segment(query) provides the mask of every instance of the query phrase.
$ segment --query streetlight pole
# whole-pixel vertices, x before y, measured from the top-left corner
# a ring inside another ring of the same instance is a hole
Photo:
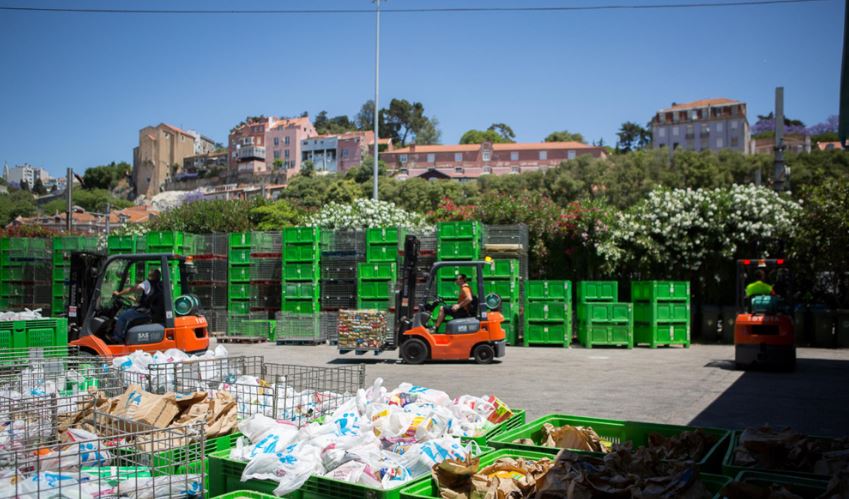
[[[376,26],[375,49],[375,86],[374,109],[374,123],[373,182],[373,199],[378,201],[378,169],[379,147],[379,79],[380,43],[380,12],[381,0],[374,0],[376,7]]]

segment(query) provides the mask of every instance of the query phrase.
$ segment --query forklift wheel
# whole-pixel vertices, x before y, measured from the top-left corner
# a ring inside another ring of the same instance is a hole
[[[401,345],[400,352],[401,357],[406,363],[413,364],[420,364],[427,360],[428,354],[428,348],[424,341],[418,338],[412,338],[407,340]]]
[[[481,344],[476,346],[473,350],[472,354],[477,364],[489,364],[493,361],[495,356],[495,352],[493,348],[490,344]]]

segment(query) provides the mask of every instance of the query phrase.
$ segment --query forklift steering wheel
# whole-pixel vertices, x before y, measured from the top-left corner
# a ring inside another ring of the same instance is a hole
[[[130,308],[134,306],[134,302],[130,299],[124,296],[114,295],[113,298],[113,306],[116,308]]]

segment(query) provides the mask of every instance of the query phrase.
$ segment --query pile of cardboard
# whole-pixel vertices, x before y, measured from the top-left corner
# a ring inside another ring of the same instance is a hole
[[[339,310],[337,330],[338,334],[338,344],[340,348],[356,350],[376,350],[383,347],[390,333],[390,326],[387,321],[387,317],[385,311],[369,310]]]

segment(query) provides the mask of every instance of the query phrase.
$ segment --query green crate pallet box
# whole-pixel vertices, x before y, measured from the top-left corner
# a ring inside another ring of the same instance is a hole
[[[230,265],[239,264],[249,264],[251,261],[251,250],[248,248],[236,248],[229,250],[229,255],[228,260]]]
[[[571,316],[571,310],[568,303],[562,302],[555,302],[528,302],[525,306],[525,317],[528,321],[541,322],[565,322]]]
[[[633,321],[633,311],[632,304],[628,303],[599,303],[591,302],[589,303],[580,303],[577,308],[579,321],[583,323],[601,323],[605,324],[612,323],[624,323],[631,324]]]
[[[230,233],[228,237],[228,243],[230,249],[235,249],[240,248],[249,249],[251,246],[251,232],[239,232],[237,233]]]
[[[283,229],[283,243],[313,243],[318,244],[321,240],[320,236],[321,232],[320,228],[316,227],[288,227]]]
[[[541,445],[544,434],[543,426],[548,423],[555,427],[574,426],[590,427],[600,436],[603,443],[608,446],[621,443],[631,442],[634,448],[644,447],[649,444],[649,435],[656,434],[669,438],[686,431],[695,431],[695,427],[620,420],[616,420],[560,414],[550,414],[511,430],[502,432],[489,441],[489,445],[499,449],[519,449],[556,455],[561,449]],[[715,442],[696,461],[702,471],[719,472],[730,440],[730,431],[714,428],[701,428],[703,432],[712,437]],[[517,443],[522,439],[527,439],[535,443]]]
[[[518,279],[520,274],[520,264],[518,259],[495,259],[488,265],[483,265],[483,276],[487,279]]]
[[[484,283],[484,287],[486,294],[495,293],[501,297],[502,301],[511,302],[518,302],[520,294],[520,289],[518,281],[514,280],[502,280],[486,279]]]
[[[741,431],[733,431],[729,436],[729,444],[726,449],[722,463],[722,472],[727,476],[737,476],[742,472],[751,472],[755,471],[760,472],[812,480],[828,480],[832,477],[830,473],[819,473],[812,471],[800,471],[789,469],[763,468],[756,469],[752,467],[743,466],[735,463],[735,451],[739,444],[739,440],[742,433]],[[833,438],[817,436],[807,436],[811,440],[831,440]]]
[[[441,240],[437,242],[437,256],[439,260],[449,261],[454,260],[460,261],[465,260],[476,260],[480,259],[481,251],[481,245],[479,240]]]
[[[44,319],[13,321],[0,321],[0,349],[22,349],[40,347],[60,347],[68,344],[68,326],[67,319],[61,318],[49,318]]]
[[[290,243],[286,242],[283,247],[283,262],[312,262],[320,260],[320,248],[318,244],[310,243]]]
[[[213,499],[272,499],[278,497],[272,494],[264,494],[259,492],[247,490],[237,490],[235,491],[215,496]]]
[[[378,228],[370,228],[366,229],[366,242],[368,245],[394,243],[397,245],[404,240],[405,235],[405,231],[396,227],[380,227]]]
[[[467,276],[470,282],[476,282],[476,278],[477,274],[476,267],[465,265],[450,265],[441,267],[437,271],[437,279],[451,281],[455,280],[458,275],[462,274]]]
[[[454,222],[441,222],[437,224],[437,236],[438,240],[457,239],[463,239],[467,240],[472,239],[480,240],[482,237],[483,227],[481,223],[476,221],[458,221]]]
[[[309,299],[318,300],[320,296],[320,291],[318,282],[284,282],[282,286],[282,299]]]
[[[283,281],[318,281],[320,278],[320,266],[316,263],[287,263],[283,265]]]
[[[283,312],[302,313],[318,313],[320,310],[319,299],[287,299],[289,298],[283,300],[282,305]]]
[[[397,244],[369,244],[366,249],[366,258],[367,262],[395,262],[398,260],[399,252]]]
[[[591,348],[595,346],[623,346],[632,349],[634,344],[633,329],[632,324],[593,324],[579,323],[578,332],[578,339],[580,344],[585,348]]]
[[[251,296],[250,288],[250,284],[246,283],[231,283],[228,287],[228,296],[230,300],[239,299],[249,299]]]
[[[369,299],[365,299],[358,297],[357,300],[357,309],[364,310],[382,310],[384,311],[394,307],[394,300],[386,299],[379,300]]]
[[[357,283],[357,296],[367,299],[386,299],[391,297],[394,281],[361,280]]]
[[[7,282],[21,281],[24,280],[25,272],[26,272],[25,267],[21,266],[10,266],[8,267],[3,267],[0,271],[0,279]]]
[[[690,301],[690,283],[686,281],[631,281],[631,295],[632,301],[637,302],[648,301],[646,302],[667,301]]]
[[[742,471],[732,480],[737,482],[757,485],[768,488],[779,487],[784,489],[795,496],[807,498],[817,498],[822,497],[827,490],[829,484],[828,479],[815,479],[789,475],[756,471]]]
[[[396,263],[380,262],[376,262],[372,263],[358,263],[358,280],[395,280],[397,276],[397,267]]]
[[[653,348],[660,346],[682,345],[688,349],[690,345],[690,323],[664,324],[652,324],[634,323],[634,341],[635,345],[646,344]]]
[[[577,297],[579,303],[594,302],[614,302],[618,300],[618,283],[615,281],[579,281],[577,285]]]
[[[528,280],[526,283],[526,293],[528,301],[543,301],[552,300],[563,301],[568,303],[572,303],[572,298],[571,281],[565,280],[559,280],[555,281],[549,280]]]
[[[228,312],[235,314],[248,314],[250,310],[250,305],[249,301],[245,300],[233,299],[231,298],[228,304]]]
[[[250,281],[250,265],[235,265],[231,264],[228,269],[228,278],[231,283],[240,283],[244,282],[245,283]]]
[[[146,234],[145,243],[146,241],[146,251],[149,253],[174,253],[181,254],[185,253],[187,249],[186,242],[186,233],[175,231],[163,231],[159,232],[150,232]]]
[[[687,302],[635,302],[633,305],[634,322],[653,324],[660,323],[682,323],[690,321],[690,304]]]
[[[441,280],[436,283],[436,289],[437,295],[441,298],[446,299],[456,300],[459,295],[459,287],[454,280]],[[468,282],[469,285],[472,291],[473,295],[477,295],[477,285],[473,282]],[[488,288],[487,292],[492,292]]]
[[[137,246],[137,236],[124,236],[110,235],[107,239],[107,252],[110,254],[116,254],[135,253]]]
[[[571,342],[572,337],[570,321],[560,323],[532,322],[527,322],[524,332],[524,345],[562,345],[568,347]]]

